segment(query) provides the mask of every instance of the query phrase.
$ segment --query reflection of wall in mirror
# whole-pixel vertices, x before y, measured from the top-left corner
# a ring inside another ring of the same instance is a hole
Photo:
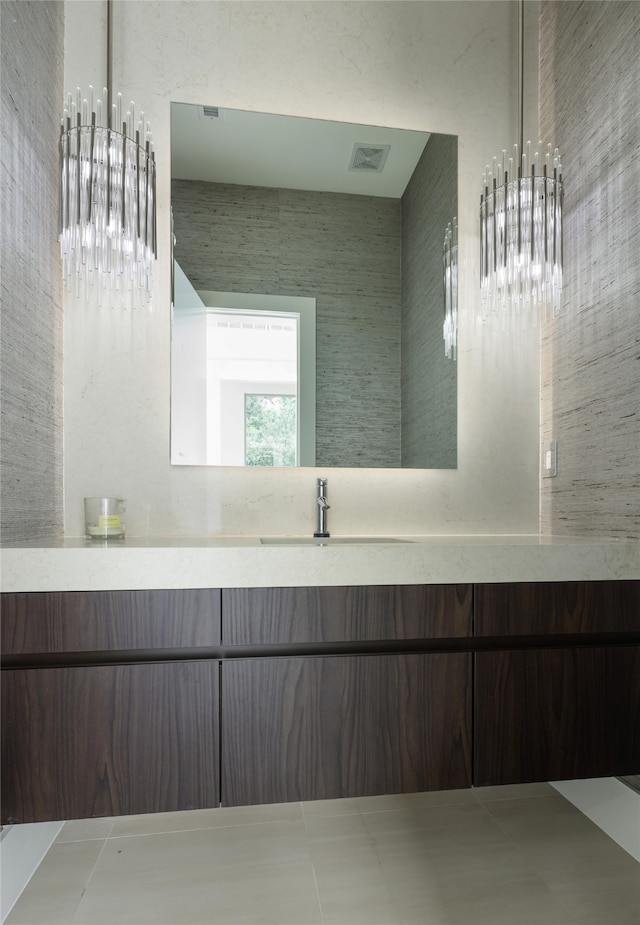
[[[220,289],[283,295],[306,295],[316,297],[316,462],[324,466],[399,466],[400,447],[399,312],[400,208],[397,200],[339,194],[173,180],[172,197],[176,238],[176,256],[197,290]]]
[[[207,341],[206,328],[206,315],[202,310],[203,303],[179,265],[174,266],[175,282],[171,353],[171,463],[181,465],[201,463],[206,457],[207,431],[201,424],[206,418],[207,395],[206,390]],[[184,306],[189,311],[179,311]]]
[[[316,463],[321,466],[450,468],[456,465],[456,409],[455,364],[445,360],[443,343],[442,244],[446,223],[452,219],[456,192],[456,137],[449,138],[447,151],[433,145],[433,157],[422,156],[420,171],[435,171],[440,189],[434,193],[423,183],[411,181],[410,229],[402,234],[402,200],[341,194],[175,180],[171,183],[177,257],[195,288],[314,296],[317,301]],[[409,367],[422,367],[418,386],[401,384],[401,340],[412,346],[405,363],[404,383]],[[412,269],[402,274],[409,291],[401,311],[401,248],[417,256]],[[401,421],[415,435],[403,441],[409,449],[406,463],[401,458]],[[430,413],[435,404],[437,423],[420,428],[415,415]],[[410,404],[401,411],[401,394]],[[449,414],[449,433],[445,433],[444,420]],[[443,397],[446,387],[452,391],[451,397]],[[453,149],[453,160],[443,163]]]
[[[445,229],[457,212],[457,136],[432,134],[402,198],[402,463],[407,468],[455,468],[457,464],[457,363],[445,357],[443,339],[444,301],[443,282],[443,245]]]

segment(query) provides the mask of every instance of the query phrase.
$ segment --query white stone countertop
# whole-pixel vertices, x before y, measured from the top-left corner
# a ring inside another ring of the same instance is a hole
[[[0,549],[0,589],[6,592],[204,588],[455,583],[480,582],[604,580],[640,579],[640,541],[614,538],[525,535],[426,536],[352,537],[333,537],[327,545],[309,545],[310,537],[286,537],[283,545],[264,545],[258,536],[170,537],[130,537],[120,540],[86,540],[82,537],[8,545]]]

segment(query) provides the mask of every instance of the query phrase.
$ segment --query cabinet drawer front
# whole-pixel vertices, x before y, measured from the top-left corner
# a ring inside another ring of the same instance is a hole
[[[235,805],[322,799],[469,787],[471,774],[471,655],[465,653],[294,658],[240,659],[222,663],[222,805]]]
[[[218,741],[218,662],[181,662],[175,663],[39,669],[4,670],[2,674],[2,822],[28,822],[173,811],[215,806],[219,804]]]
[[[11,655],[207,646],[215,646],[220,644],[220,590],[186,590],[8,593],[2,595],[2,650],[4,655]]]
[[[472,623],[472,584],[451,585],[321,587],[313,588],[268,588],[223,590],[223,643],[229,645],[342,642],[461,637],[470,635]]]
[[[474,786],[524,782],[617,776],[636,773],[640,767],[640,646],[620,646],[519,650],[479,653],[476,657],[474,712]]]
[[[640,632],[640,581],[623,581],[514,583],[510,584],[480,584],[475,587],[476,613],[475,633],[480,636],[563,634],[623,632]]]

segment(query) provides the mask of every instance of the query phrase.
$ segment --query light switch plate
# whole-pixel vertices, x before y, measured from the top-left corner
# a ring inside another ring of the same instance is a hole
[[[543,452],[543,459],[542,474],[544,478],[554,477],[557,476],[558,450],[558,441],[553,439],[545,448]]]

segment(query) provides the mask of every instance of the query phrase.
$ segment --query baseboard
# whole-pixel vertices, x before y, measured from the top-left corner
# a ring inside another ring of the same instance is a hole
[[[640,863],[640,794],[624,784],[616,778],[593,779],[550,782],[552,786]]]
[[[3,829],[0,844],[0,922],[4,922],[12,908],[33,875],[63,826],[65,822],[44,822],[8,826]]]

